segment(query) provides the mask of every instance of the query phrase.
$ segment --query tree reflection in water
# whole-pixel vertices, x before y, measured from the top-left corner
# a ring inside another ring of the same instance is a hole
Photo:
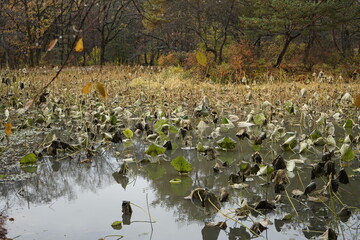
[[[168,220],[181,224],[197,224],[203,226],[205,222],[214,221],[227,221],[228,228],[222,233],[220,229],[212,227],[199,227],[199,232],[204,240],[215,240],[219,238],[232,240],[239,239],[250,239],[250,234],[243,226],[228,219],[220,214],[214,215],[207,215],[202,208],[183,198],[193,189],[199,187],[206,187],[217,195],[222,187],[227,186],[230,196],[229,202],[223,204],[222,210],[238,208],[241,201],[246,200],[250,203],[266,199],[273,200],[275,196],[273,184],[263,186],[259,185],[266,182],[267,178],[253,177],[248,179],[249,188],[240,190],[230,188],[228,182],[228,176],[238,171],[237,166],[232,164],[221,173],[214,173],[213,168],[215,161],[209,161],[194,150],[184,150],[178,149],[166,154],[169,161],[182,154],[193,166],[193,171],[187,176],[179,177],[177,171],[167,162],[141,164],[137,163],[129,163],[130,173],[126,176],[120,175],[118,172],[122,159],[113,158],[114,151],[105,152],[102,156],[93,159],[91,163],[80,163],[77,159],[58,161],[54,161],[46,158],[42,160],[37,169],[37,174],[33,177],[22,181],[4,182],[0,184],[1,196],[1,202],[8,208],[27,204],[28,208],[34,205],[48,205],[60,198],[66,198],[70,200],[76,200],[78,196],[86,192],[91,192],[95,194],[98,190],[115,183],[119,184],[123,190],[132,189],[144,190],[138,187],[137,179],[146,179],[148,186],[148,191],[152,191],[151,208],[162,208],[173,215],[173,219]],[[283,204],[278,205],[277,209],[266,214],[269,219],[274,222],[274,226],[270,226],[266,234],[280,238],[284,236],[303,236],[308,239],[314,236],[318,236],[329,227],[336,229],[346,229],[345,238],[350,239],[358,227],[359,213],[354,211],[348,222],[342,223],[333,218],[332,212],[321,203],[293,202],[299,216],[295,217],[296,213],[287,198],[283,196]],[[360,206],[360,189],[349,189],[354,186],[356,180],[352,179],[350,185],[342,185],[342,202],[351,206]],[[145,145],[136,140],[129,148],[115,147],[115,151],[120,151],[122,156],[131,154],[135,160],[141,160],[145,158],[144,153]],[[242,156],[237,156],[231,152],[226,152],[223,156],[238,161],[249,158],[252,152],[244,152]],[[298,188],[300,184],[297,178],[292,178],[291,182],[287,188],[290,195],[291,189]],[[294,217],[290,222],[282,221],[283,216],[290,212]],[[124,225],[131,225],[131,216],[123,216]],[[306,175],[311,170],[305,168],[302,182],[310,182]],[[170,184],[169,181],[174,178],[179,178],[183,181],[179,184]],[[252,222],[248,219],[240,221],[250,228]],[[334,210],[340,210],[341,205]],[[260,214],[256,219],[262,219]]]

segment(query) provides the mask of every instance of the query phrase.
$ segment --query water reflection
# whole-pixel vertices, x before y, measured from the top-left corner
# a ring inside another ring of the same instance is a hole
[[[209,161],[194,150],[185,150],[177,149],[167,153],[168,161],[181,154],[193,164],[193,170],[189,176],[179,176],[169,163],[165,161],[144,164],[136,163],[129,163],[130,173],[126,176],[121,175],[117,172],[123,159],[115,157],[115,152],[121,152],[120,156],[131,155],[136,161],[145,158],[143,154],[145,147],[140,141],[134,141],[133,145],[127,148],[120,146],[115,146],[113,151],[104,152],[100,157],[96,158],[90,163],[82,163],[77,159],[61,161],[53,161],[49,159],[44,159],[37,169],[37,175],[30,179],[16,182],[5,182],[0,184],[1,195],[0,199],[2,204],[20,218],[23,214],[30,218],[39,208],[46,215],[51,216],[53,214],[52,206],[57,212],[62,211],[69,213],[67,208],[82,212],[78,221],[87,221],[90,217],[94,222],[90,224],[79,225],[77,229],[71,229],[77,239],[96,239],[109,233],[110,225],[113,220],[123,220],[123,228],[120,234],[137,239],[149,239],[150,234],[149,219],[146,210],[145,194],[149,193],[151,214],[158,222],[154,224],[154,234],[153,239],[168,239],[169,230],[175,239],[182,239],[187,236],[192,239],[221,240],[250,239],[251,235],[243,226],[228,219],[220,214],[214,215],[207,215],[202,207],[197,206],[188,200],[184,200],[184,196],[188,195],[192,189],[199,187],[207,187],[217,195],[222,187],[227,186],[230,196],[229,202],[223,204],[222,210],[238,208],[241,201],[246,200],[250,203],[266,199],[272,200],[276,197],[273,184],[260,186],[269,180],[264,177],[254,177],[248,181],[249,187],[245,189],[231,189],[228,184],[228,176],[238,171],[236,165],[231,165],[220,173],[213,172],[215,161]],[[319,235],[329,227],[333,229],[344,229],[345,239],[350,239],[357,233],[359,213],[355,211],[348,221],[344,223],[336,221],[331,209],[320,203],[309,203],[304,200],[294,200],[290,203],[283,193],[283,203],[278,205],[276,209],[265,215],[275,224],[269,227],[266,233],[272,239],[281,239],[285,234],[287,238],[310,238]],[[349,185],[341,185],[341,201],[350,206],[360,207],[360,190],[354,187],[359,178],[354,178]],[[250,147],[244,145],[241,154],[237,151],[221,152],[222,159],[228,159],[229,163],[249,159],[252,152]],[[290,195],[293,188],[300,188],[299,175],[304,185],[309,183],[309,168],[303,168],[290,179],[291,183],[286,188]],[[132,215],[121,213],[121,204],[122,200],[128,200],[139,205],[143,209],[137,208]],[[214,227],[205,227],[205,222],[212,221],[227,221],[228,228],[224,231]],[[24,228],[15,221],[14,227],[10,227],[10,234],[24,234],[25,230],[20,231],[16,228]],[[31,229],[26,227],[26,231],[38,232],[44,229],[33,225]],[[289,222],[280,220],[289,213],[295,217]],[[182,184],[170,184],[169,181],[176,177],[182,180]],[[250,218],[240,221],[248,227],[252,226],[252,222]],[[93,230],[87,230],[88,234],[81,234],[85,227],[93,226]],[[264,152],[265,161],[270,162],[272,157]],[[49,232],[54,230],[55,226],[46,226]],[[340,210],[342,206],[335,206],[335,212]],[[37,239],[50,239],[48,234],[43,237]],[[261,215],[257,215],[256,221],[262,220]],[[26,208],[35,212],[25,213]],[[321,179],[317,179],[319,185],[323,184]],[[296,208],[297,212],[293,210],[292,204]],[[290,156],[295,159],[301,156]],[[60,221],[67,221],[64,217]],[[48,224],[55,224],[50,220]],[[291,157],[284,155],[285,159]],[[60,237],[52,239],[63,239]]]

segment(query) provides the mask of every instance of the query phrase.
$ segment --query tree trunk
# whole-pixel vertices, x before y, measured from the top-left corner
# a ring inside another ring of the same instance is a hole
[[[144,65],[148,65],[147,56],[146,51],[144,54]]]
[[[206,46],[206,51],[209,52],[213,53],[214,55],[214,61],[216,64],[218,56],[218,55],[215,49],[214,49],[207,47]]]
[[[351,44],[350,33],[346,26],[343,26],[341,30],[341,46],[344,58],[350,55],[351,51]]]
[[[315,39],[315,33],[313,30],[310,34],[307,44],[305,48],[304,56],[303,60],[303,64],[306,70],[311,71],[314,64],[313,62],[309,60],[310,53],[311,49],[313,46]]]
[[[29,50],[30,54],[29,52],[29,59],[30,67],[34,67],[35,66],[34,61],[34,50],[35,49],[31,48]]]
[[[100,56],[100,66],[103,66],[105,62],[105,55],[106,45],[105,43],[101,43]]]
[[[275,68],[279,67],[283,60],[283,58],[289,46],[289,45],[291,42],[293,40],[299,36],[300,36],[300,32],[299,34],[297,34],[293,36],[290,35],[292,34],[286,34],[286,37],[284,45],[278,57],[276,63],[272,66]]]
[[[218,62],[216,63],[221,64],[223,60],[222,54],[223,56],[223,48],[227,40],[227,34],[226,30],[225,30],[223,42],[221,44],[219,50],[218,58]]]
[[[155,54],[153,50],[151,51],[150,60],[150,65],[153,66],[155,62]]]

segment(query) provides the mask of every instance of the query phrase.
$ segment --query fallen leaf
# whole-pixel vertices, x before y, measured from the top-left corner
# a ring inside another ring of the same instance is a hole
[[[5,131],[4,129],[6,136],[10,136],[12,133],[12,124],[9,122],[8,121],[5,125]]]

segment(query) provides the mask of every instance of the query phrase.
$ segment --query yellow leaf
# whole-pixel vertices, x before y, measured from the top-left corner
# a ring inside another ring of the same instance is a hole
[[[96,86],[97,90],[99,93],[103,98],[107,98],[107,93],[105,87],[99,82],[98,81]]]
[[[93,83],[89,82],[91,83],[88,83],[85,85],[84,86],[82,89],[82,94],[89,94],[91,92],[92,86]]]
[[[196,58],[198,63],[203,66],[206,67],[207,63],[207,58],[205,54],[203,52],[199,51],[196,53]]]
[[[355,102],[354,103],[356,107],[360,108],[360,94],[356,96],[358,97],[355,98]]]
[[[55,39],[51,40],[47,47],[47,51],[51,51],[55,46],[58,41],[58,39]]]
[[[12,124],[8,122],[5,124],[5,133],[8,137],[9,136],[12,134]]]
[[[83,44],[83,40],[81,37],[77,42],[75,47],[75,51],[78,52],[82,52],[84,48]]]

